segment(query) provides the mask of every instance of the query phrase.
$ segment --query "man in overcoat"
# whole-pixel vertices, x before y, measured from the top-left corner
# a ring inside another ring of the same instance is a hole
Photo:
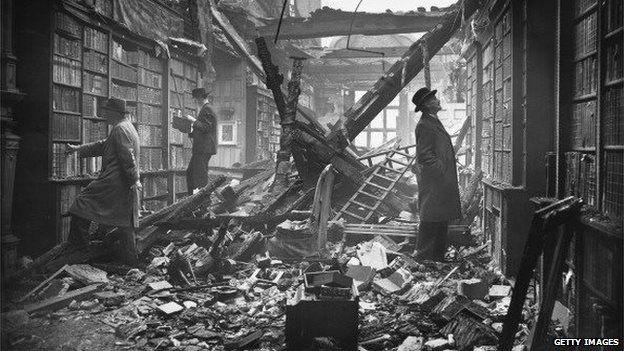
[[[211,156],[216,154],[217,124],[216,117],[209,103],[209,95],[204,88],[197,88],[192,90],[192,96],[197,107],[201,109],[196,119],[188,114],[186,117],[192,124],[191,131],[188,136],[192,139],[192,155],[186,172],[187,178],[187,187],[189,195],[192,194],[194,189],[201,188],[207,184],[208,180],[208,166]]]
[[[440,101],[435,95],[437,91],[426,88],[421,88],[413,95],[412,102],[416,105],[415,112],[422,111],[422,115],[415,129],[417,159],[413,166],[413,170],[417,177],[419,191],[418,196],[418,205],[420,217],[420,225],[416,245],[416,257],[423,260],[444,261],[444,257],[448,244],[447,233],[449,221],[462,217],[461,212],[455,154],[450,136],[438,118],[437,114],[441,109]]]
[[[137,257],[136,245],[134,235],[134,228],[138,227],[139,207],[138,201],[141,187],[138,162],[140,151],[138,134],[135,128],[127,116],[125,101],[118,99],[109,99],[104,107],[106,122],[112,126],[112,130],[106,139],[91,143],[77,146],[68,144],[67,153],[77,152],[80,158],[102,156],[102,168],[98,177],[80,192],[70,210],[71,218],[70,230],[68,241],[73,244],[81,247],[89,245],[89,228],[92,221],[101,225],[119,228],[116,233],[121,241],[121,257],[128,263],[136,263]]]

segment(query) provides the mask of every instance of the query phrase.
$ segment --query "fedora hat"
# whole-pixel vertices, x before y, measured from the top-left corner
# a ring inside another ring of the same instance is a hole
[[[108,110],[115,111],[120,113],[124,113],[128,112],[126,109],[126,104],[125,100],[123,100],[116,98],[110,98],[102,108]]]
[[[196,88],[191,91],[193,99],[201,99],[206,98],[209,94],[206,90],[205,88]]]
[[[424,87],[420,89],[412,96],[412,101],[416,106],[415,110],[416,112],[420,111],[421,106],[430,98],[434,96],[437,92],[437,90],[431,90],[426,87]]]

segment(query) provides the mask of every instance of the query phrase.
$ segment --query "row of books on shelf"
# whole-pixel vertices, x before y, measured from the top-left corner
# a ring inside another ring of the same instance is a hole
[[[122,99],[128,101],[137,101],[137,86],[130,86],[119,84],[115,82],[111,82],[111,95],[115,98]]]
[[[140,103],[138,103],[138,119],[139,123],[147,124],[152,125],[162,125],[162,111],[161,107]]]
[[[577,152],[565,152],[565,159],[566,172],[565,187],[566,196],[573,196],[571,195],[582,197],[587,204],[591,206],[596,206],[596,173],[595,156],[592,154]]]
[[[182,146],[171,145],[170,150],[171,168],[176,169],[183,169],[187,168],[191,157],[192,151],[190,148],[186,148]]]
[[[80,87],[81,85],[81,62],[66,58],[58,55],[54,55],[53,62],[53,82],[57,83],[66,84],[71,86]]]
[[[170,67],[175,75],[182,76],[188,79],[193,80],[197,80],[197,68],[193,65],[185,63],[175,59],[170,60]],[[179,84],[177,88],[182,88]]]
[[[88,72],[84,72],[83,77],[83,91],[89,93],[98,95],[106,97],[108,96],[108,80],[106,77],[94,74]]]
[[[592,52],[596,50],[597,40],[597,13],[593,13],[585,18],[575,25],[574,33],[575,35],[575,57],[579,57]]]
[[[607,46],[605,54],[606,58],[605,71],[605,77],[607,82],[622,78],[624,77],[623,52],[623,47],[620,42],[616,42]]]
[[[160,89],[156,89],[142,86],[138,86],[138,101],[153,104],[160,105],[162,101],[162,92]]]
[[[162,146],[163,138],[162,127],[158,126],[147,125],[139,124],[138,127],[139,140],[141,146],[150,146],[157,147]]]
[[[606,25],[607,32],[610,32],[622,27],[624,24],[624,2],[621,0],[609,0],[607,3],[605,23]]]
[[[108,74],[108,56],[104,54],[94,51],[84,51],[84,68],[93,71],[103,74]]]
[[[74,177],[79,175],[79,161],[76,153],[66,154],[66,144],[62,143],[53,143],[52,168],[52,179],[62,179],[70,177]]]
[[[102,168],[102,157],[89,157],[87,158],[83,158],[82,161],[82,175],[88,176],[95,177],[98,175]]]
[[[146,198],[164,195],[168,194],[168,187],[167,176],[148,176],[143,178],[142,182],[143,184],[143,197]]]
[[[107,98],[98,96],[95,96],[87,94],[83,94],[82,115],[86,117],[104,117],[103,108],[106,104]]]
[[[82,48],[81,43],[79,39],[70,39],[55,33],[54,36],[54,53],[69,57],[79,61],[81,60],[82,52]]]
[[[140,84],[155,88],[162,88],[162,75],[158,73],[153,72],[140,67],[138,70],[138,76]]]
[[[67,14],[62,12],[55,12],[55,25],[56,29],[63,31],[72,35],[76,37],[81,37],[82,31],[82,27],[77,20],[73,18]]]
[[[161,60],[148,54],[148,53],[142,50],[138,50],[135,55],[129,55],[130,60],[128,61],[132,64],[136,64],[142,67],[158,72],[162,72],[163,67]]]
[[[59,113],[54,112],[52,118],[52,139],[56,141],[68,141],[81,142],[81,117],[82,116],[78,115]]]
[[[114,59],[122,62],[126,64],[130,64],[132,62],[137,60],[135,58],[133,61],[133,56],[136,55],[136,51],[131,51],[126,49],[119,41],[113,40],[111,55]]]
[[[97,50],[104,53],[107,53],[109,48],[108,39],[108,34],[91,27],[85,27],[84,32],[84,46],[93,49]]]
[[[605,154],[605,181],[603,209],[608,216],[614,219],[622,220],[624,216],[624,157],[620,151],[607,151]]]
[[[53,96],[52,98],[53,110],[59,111],[80,112],[80,90],[64,86],[58,85],[53,85]]]
[[[592,56],[576,63],[575,72],[574,90],[576,96],[581,96],[595,93],[597,89],[598,72],[597,65],[597,56]]]
[[[152,171],[161,170],[164,168],[163,161],[163,157],[162,148],[154,148],[142,147],[140,152],[140,156],[139,165],[141,171]]]
[[[111,67],[111,73],[112,77],[124,80],[130,82],[136,83],[138,77],[136,68],[131,67],[127,66],[113,60]]]
[[[605,138],[604,144],[609,145],[624,145],[624,89],[620,87],[621,88],[612,88],[605,91],[603,96],[603,111],[604,115],[603,119],[604,127],[603,129]]]
[[[571,140],[572,147],[580,148],[593,147],[596,145],[596,116],[597,108],[595,101],[589,101],[580,103],[573,104],[572,112],[572,116],[570,128]]]
[[[101,140],[106,139],[108,135],[108,126],[106,122],[83,119],[82,125],[83,127],[83,134],[82,132],[83,139],[83,143],[88,143],[95,142]]]
[[[185,140],[189,138],[182,132],[174,128],[169,128],[170,134],[170,142],[173,144],[184,144]]]

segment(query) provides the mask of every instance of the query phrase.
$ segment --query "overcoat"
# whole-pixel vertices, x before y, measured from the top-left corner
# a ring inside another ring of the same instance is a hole
[[[437,222],[449,221],[461,217],[461,211],[455,155],[454,149],[449,135],[440,121],[436,117],[423,113],[415,129],[417,159],[413,166],[413,170],[417,177],[419,192],[418,197],[420,221]]]
[[[217,125],[215,115],[212,109],[208,104],[204,104],[201,109],[193,125],[192,131],[189,136],[193,139],[192,152],[194,154],[205,154],[214,155],[216,152],[216,138],[217,140],[216,131]]]
[[[96,222],[105,225],[121,227],[133,227],[138,216],[138,208],[135,208],[138,195],[133,186],[139,179],[139,169],[137,160],[140,156],[140,150],[138,134],[131,122],[127,119],[123,119],[114,126],[106,139],[80,146],[77,151],[80,158],[102,156],[102,167],[99,177],[82,190],[76,199],[69,212],[73,214]]]

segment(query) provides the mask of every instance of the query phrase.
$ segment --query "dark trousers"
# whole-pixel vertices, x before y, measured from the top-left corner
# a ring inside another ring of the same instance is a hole
[[[208,180],[208,167],[209,161],[212,155],[208,154],[197,154],[193,153],[191,157],[186,173],[187,179],[187,187],[188,195],[192,195],[193,190],[199,188],[203,188],[207,184]]]
[[[448,239],[447,235],[448,229],[448,221],[442,222],[427,222],[421,221],[420,223],[416,246],[417,254],[417,259],[437,261],[444,261],[444,257],[448,244]]]
[[[134,264],[138,261],[138,256],[134,232],[134,228],[130,227],[118,227],[116,231],[113,232],[113,237],[107,238],[106,242],[110,245],[113,251],[117,254],[119,258],[127,263]],[[70,232],[67,240],[72,244],[79,247],[88,247],[90,240],[90,232],[89,232],[91,221],[87,219],[78,216],[72,215],[70,225]],[[115,245],[113,244],[118,240],[119,244]]]

